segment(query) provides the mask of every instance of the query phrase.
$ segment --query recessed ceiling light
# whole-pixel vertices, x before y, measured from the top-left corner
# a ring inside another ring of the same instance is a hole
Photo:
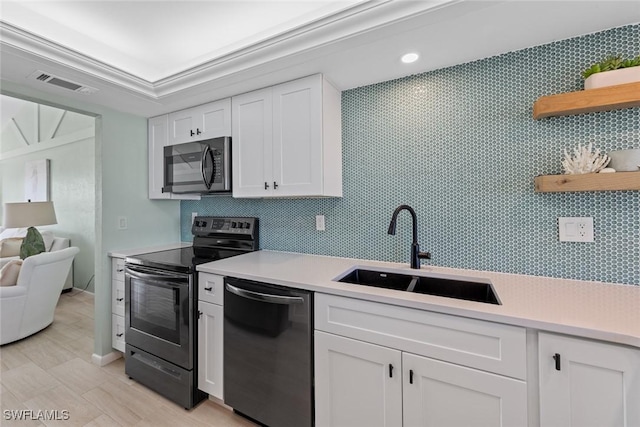
[[[420,56],[416,53],[407,53],[401,57],[401,61],[404,63],[412,63],[416,61],[419,57]]]

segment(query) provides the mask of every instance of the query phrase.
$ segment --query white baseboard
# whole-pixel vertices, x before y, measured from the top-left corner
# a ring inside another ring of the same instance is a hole
[[[114,351],[112,352],[102,356],[96,354],[92,354],[92,362],[97,365],[100,366],[104,366],[122,357],[124,355],[120,352],[118,351]]]

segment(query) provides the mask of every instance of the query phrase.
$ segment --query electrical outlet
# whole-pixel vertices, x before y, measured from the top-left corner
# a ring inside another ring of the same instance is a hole
[[[558,221],[559,241],[574,242],[594,242],[594,238],[593,217],[559,217]]]
[[[325,231],[325,219],[324,215],[316,215],[315,220],[316,218],[316,230],[319,231]]]

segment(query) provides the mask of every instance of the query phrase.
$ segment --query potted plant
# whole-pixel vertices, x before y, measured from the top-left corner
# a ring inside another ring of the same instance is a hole
[[[609,57],[600,62],[594,64],[582,72],[582,75],[585,80],[584,85],[584,89],[591,89],[628,83],[640,81],[640,55],[634,58],[623,59],[621,55]]]

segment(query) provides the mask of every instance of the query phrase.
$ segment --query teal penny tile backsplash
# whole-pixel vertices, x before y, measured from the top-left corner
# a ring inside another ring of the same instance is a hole
[[[460,65],[342,92],[343,147],[343,199],[234,199],[228,196],[205,197],[200,201],[181,201],[182,240],[191,241],[191,211],[204,215],[259,216],[261,248],[266,249],[409,263],[411,236],[410,215],[401,212],[396,236],[386,234],[393,210],[400,204],[408,204],[417,211],[420,249],[432,252],[432,260],[422,263],[441,266],[640,285],[640,191],[534,194],[533,180],[536,175],[561,173],[563,150],[590,143],[604,151],[640,147],[640,108],[536,120],[532,119],[533,102],[540,96],[582,89],[581,70],[611,54],[621,54],[628,57],[640,54],[640,25],[632,25],[514,52]],[[557,242],[557,218],[565,216],[589,216],[594,217],[595,243]],[[326,215],[326,231],[315,231],[316,214]]]

